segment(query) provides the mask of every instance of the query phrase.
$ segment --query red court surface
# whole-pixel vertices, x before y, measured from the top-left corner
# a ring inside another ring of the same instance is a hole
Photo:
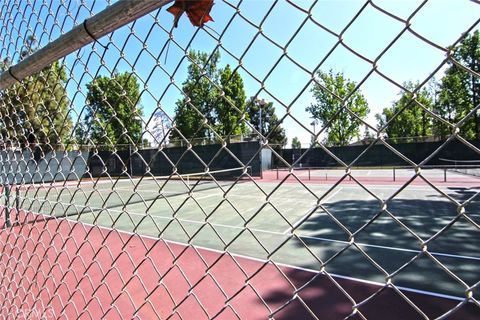
[[[358,308],[367,319],[417,319],[424,318],[393,289],[372,284],[319,274],[304,270],[214,251],[82,224],[62,219],[51,219],[3,229],[0,233],[0,271],[4,276],[0,288],[0,316],[10,319],[167,319],[269,319],[314,319],[311,313],[320,319],[342,319],[352,313],[353,304],[341,290],[345,290],[357,303],[374,295]],[[472,303],[408,292],[402,292],[430,318],[436,318],[460,303],[460,307],[447,319],[478,319],[480,309]],[[349,319],[360,319],[360,315],[354,315]]]

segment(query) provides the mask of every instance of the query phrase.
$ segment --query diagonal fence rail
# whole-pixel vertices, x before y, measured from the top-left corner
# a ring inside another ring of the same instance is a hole
[[[0,233],[0,315],[7,319],[407,319],[476,319],[480,315],[478,267],[480,230],[478,169],[480,128],[479,4],[475,1],[442,2],[425,0],[402,5],[377,1],[330,3],[322,1],[214,1],[151,1],[66,0],[62,1],[6,1],[0,5],[0,135],[1,228]],[[458,163],[468,163],[468,170],[459,170]]]

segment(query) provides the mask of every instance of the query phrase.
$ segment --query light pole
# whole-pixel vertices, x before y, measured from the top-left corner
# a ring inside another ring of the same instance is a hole
[[[316,121],[315,119],[309,124],[313,126],[313,133],[311,141],[312,143],[313,148],[315,146],[316,138]]]
[[[268,103],[264,98],[260,99],[261,98],[256,98],[255,102],[258,104],[259,108],[259,130],[261,137],[262,139],[263,137],[263,119],[262,110]]]
[[[261,139],[263,136],[262,119],[262,105],[259,104],[259,128]]]
[[[139,115],[135,115],[137,116],[134,116],[133,120],[139,122],[141,130],[140,135],[140,147],[141,147],[143,143],[142,139],[143,133],[143,123],[142,119]],[[129,158],[130,174],[133,178],[133,166],[132,161],[133,163],[132,150],[132,146],[130,142],[129,144]]]
[[[142,118],[138,115],[135,115],[133,119],[134,119],[134,121],[139,123],[140,127],[140,147],[143,146],[143,139],[142,141],[143,133],[143,122]]]
[[[263,118],[262,109],[269,103],[264,99],[256,98],[255,101],[259,108],[259,131],[260,135],[259,139],[260,141],[260,145],[262,149],[260,153],[260,178],[263,179],[263,162],[262,158],[263,148]]]

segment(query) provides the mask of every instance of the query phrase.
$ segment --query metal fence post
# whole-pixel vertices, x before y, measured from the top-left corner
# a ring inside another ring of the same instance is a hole
[[[15,212],[16,216],[15,219],[15,223],[17,226],[20,222],[19,211],[20,213],[20,189],[18,185],[17,185],[15,189]]]
[[[5,226],[7,227],[11,227],[10,214],[10,206],[9,202],[10,192],[10,188],[9,184],[6,184],[5,187]]]

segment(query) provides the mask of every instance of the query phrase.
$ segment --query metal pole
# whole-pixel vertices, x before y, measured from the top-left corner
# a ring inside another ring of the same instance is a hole
[[[6,184],[5,187],[5,226],[7,227],[11,227],[10,214],[9,198],[10,196],[10,188],[9,184]]]
[[[262,120],[262,106],[259,102],[259,125],[260,137],[261,135],[260,139],[263,139],[263,135]]]
[[[395,167],[393,167],[393,181],[396,181],[396,174]]]
[[[132,155],[131,144],[129,144],[129,164],[130,170],[130,174],[133,178],[133,172],[132,159]]]
[[[260,173],[260,179],[263,179],[263,157],[262,153],[263,149],[263,145],[262,141],[258,142],[260,143],[260,150],[259,157]]]
[[[316,144],[316,138],[315,140],[316,132],[316,120],[314,119],[311,123],[311,124],[313,127],[313,135],[311,141],[312,139],[311,144],[313,148],[314,148]]]
[[[17,185],[15,190],[16,190],[15,204],[16,214],[16,218],[15,220],[17,225],[19,225],[20,221],[20,215],[19,217],[20,207],[20,189],[18,185]]]
[[[48,44],[9,69],[0,75],[0,90],[5,89],[22,79],[37,73],[54,62],[81,48],[90,43],[149,13],[173,1],[174,0],[119,0],[119,1],[80,24],[54,41]]]
[[[448,169],[444,168],[444,182],[447,182],[447,170]]]

